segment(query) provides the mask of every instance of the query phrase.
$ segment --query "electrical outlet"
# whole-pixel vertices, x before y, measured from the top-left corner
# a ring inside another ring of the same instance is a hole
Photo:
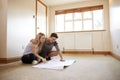
[[[22,45],[22,49],[24,49],[24,45]]]
[[[63,50],[64,52],[64,48],[63,46]]]
[[[116,45],[116,48],[119,49],[119,45]]]

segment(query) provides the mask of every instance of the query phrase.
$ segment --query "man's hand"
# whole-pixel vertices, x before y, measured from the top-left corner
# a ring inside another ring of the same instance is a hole
[[[60,59],[60,61],[64,62],[65,60],[64,59]]]

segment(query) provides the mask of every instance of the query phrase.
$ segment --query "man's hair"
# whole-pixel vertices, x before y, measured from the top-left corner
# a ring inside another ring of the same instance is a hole
[[[58,35],[55,33],[51,33],[50,37],[54,37],[58,38]]]

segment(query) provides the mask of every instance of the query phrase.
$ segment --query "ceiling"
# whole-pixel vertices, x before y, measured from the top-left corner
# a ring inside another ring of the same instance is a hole
[[[42,0],[49,6],[53,6],[65,4],[75,3],[83,1],[90,1],[88,0]]]

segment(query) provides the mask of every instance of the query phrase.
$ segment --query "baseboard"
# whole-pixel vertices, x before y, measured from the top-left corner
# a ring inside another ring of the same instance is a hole
[[[70,54],[99,54],[110,55],[111,54],[110,51],[62,51],[63,54],[67,54],[65,53]]]
[[[19,61],[21,57],[13,57],[11,58],[0,58],[0,63],[8,63],[12,62]]]
[[[99,54],[110,55],[111,52],[109,51],[94,51],[93,55],[94,54]]]
[[[92,54],[92,51],[62,51],[63,54],[67,54],[65,53],[70,54]]]
[[[117,59],[119,59],[120,61],[120,56],[116,55],[117,54],[112,53],[109,51],[62,51],[63,54],[67,54],[65,53],[70,54],[100,54],[107,55],[111,55]],[[20,57],[13,57],[11,58],[0,58],[0,63],[8,63],[18,61],[22,58]]]
[[[120,56],[112,52],[111,51],[111,55],[115,58],[120,61]]]

